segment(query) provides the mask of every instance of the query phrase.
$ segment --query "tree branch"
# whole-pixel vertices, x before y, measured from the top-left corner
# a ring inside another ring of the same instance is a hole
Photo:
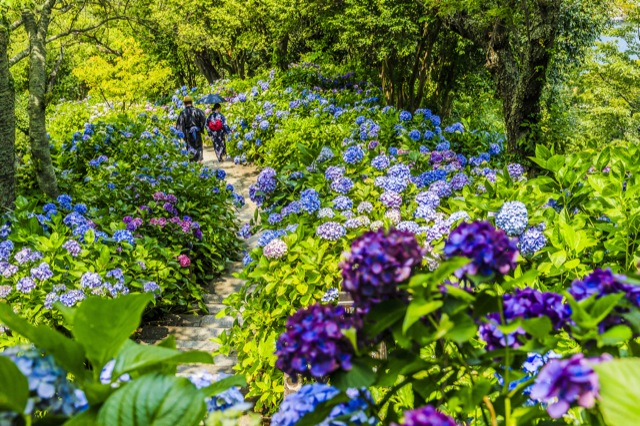
[[[49,80],[47,86],[46,93],[50,93],[54,86],[56,82],[58,73],[63,61],[64,57],[64,43],[60,48],[60,53],[59,58],[51,73],[50,74]]]
[[[23,21],[21,17],[20,19],[19,19],[10,25],[9,30],[10,32],[15,30],[19,28],[19,27],[23,25]]]
[[[72,35],[77,35],[92,31],[100,27],[108,22],[116,20],[129,20],[132,18],[125,16],[116,16],[114,17],[106,18],[97,24],[83,28],[77,29],[70,29],[64,32],[55,35],[47,39],[46,42],[47,44],[59,39]],[[24,59],[29,55],[29,49],[27,48],[17,54],[9,60],[9,66],[12,67]]]

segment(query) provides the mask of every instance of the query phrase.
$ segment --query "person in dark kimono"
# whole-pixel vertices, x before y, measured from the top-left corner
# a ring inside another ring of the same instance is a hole
[[[226,119],[221,112],[221,105],[217,103],[213,106],[213,111],[207,119],[206,124],[207,131],[213,142],[214,150],[219,162],[224,161],[227,155],[225,138],[227,134],[231,132],[230,128],[226,125]]]
[[[190,161],[199,162],[203,161],[203,145],[202,136],[206,123],[206,116],[203,111],[193,106],[193,101],[191,97],[186,96],[183,101],[185,108],[180,114],[177,121],[176,128],[184,134],[184,138],[191,156]]]

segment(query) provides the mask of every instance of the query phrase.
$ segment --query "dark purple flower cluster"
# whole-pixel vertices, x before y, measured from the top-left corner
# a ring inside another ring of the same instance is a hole
[[[276,176],[276,172],[273,168],[267,167],[260,172],[257,178],[257,186],[260,191],[266,194],[275,191],[277,183]]]
[[[456,426],[455,421],[450,417],[438,411],[431,405],[424,406],[424,407],[404,412],[404,423],[400,426]]]
[[[491,223],[484,221],[477,221],[470,223],[463,222],[451,232],[445,245],[444,252],[447,257],[461,256],[469,258],[473,261],[455,272],[458,277],[478,275],[488,276],[493,274],[506,275],[515,268],[518,254],[516,242],[512,240],[501,230],[495,229]]]
[[[352,324],[346,317],[344,308],[327,305],[316,304],[302,309],[288,319],[285,332],[281,334],[276,344],[276,354],[278,358],[276,362],[276,367],[294,377],[299,374],[305,377],[321,378],[339,369],[350,370],[353,353],[353,347],[342,331],[349,328]]]
[[[599,358],[586,359],[583,354],[579,353],[566,360],[551,360],[540,372],[536,379],[531,392],[531,398],[548,404],[547,411],[552,418],[560,418],[568,411],[572,403],[577,402],[579,406],[586,408],[592,408],[599,393],[600,386],[597,374],[593,370],[592,365],[612,359],[611,355],[605,354]]]
[[[345,259],[341,264],[344,289],[350,293],[357,308],[363,312],[367,312],[370,307],[385,300],[407,297],[404,293],[399,291],[398,285],[409,278],[414,271],[421,265],[424,253],[413,234],[393,229],[387,234],[381,229],[374,232],[367,232],[354,241],[351,246],[351,252],[347,254]]]
[[[507,324],[517,318],[527,319],[545,316],[550,319],[554,329],[558,330],[564,328],[570,319],[571,313],[570,307],[562,301],[562,296],[556,293],[546,292],[541,292],[532,288],[516,289],[515,294],[507,294],[503,295],[504,317]],[[487,344],[487,350],[493,350],[506,347],[518,348],[521,344],[516,337],[527,334],[521,327],[511,333],[505,335],[498,327],[501,323],[500,315],[496,313],[487,315],[487,320],[479,326],[479,335]]]
[[[636,307],[640,307],[640,286],[629,284],[623,282],[626,278],[625,276],[613,274],[610,269],[597,269],[581,280],[574,280],[571,285],[568,291],[578,302],[588,298],[595,294],[597,299],[608,294],[625,293],[628,300]]]

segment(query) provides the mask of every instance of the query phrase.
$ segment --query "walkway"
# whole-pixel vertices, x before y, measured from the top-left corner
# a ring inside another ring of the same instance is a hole
[[[141,333],[140,340],[151,343],[157,342],[171,334],[176,337],[178,350],[199,350],[209,352],[217,350],[219,346],[210,340],[230,328],[234,322],[232,317],[215,318],[217,314],[223,309],[222,300],[240,288],[242,284],[241,280],[232,275],[242,270],[242,261],[230,263],[223,275],[210,284],[205,299],[209,311],[209,315],[180,315],[170,320],[171,325],[165,325],[145,326]],[[227,175],[226,181],[234,186],[236,192],[245,197],[246,205],[236,213],[240,223],[244,223],[253,218],[256,206],[248,197],[248,186],[255,181],[257,174],[254,168],[235,165],[230,160],[221,164]],[[223,372],[231,374],[237,360],[236,356],[216,356],[214,365],[195,365],[183,366],[179,370],[181,374],[187,374],[193,371],[204,370],[212,373]],[[219,167],[212,148],[206,147],[204,155],[204,164],[215,168]],[[254,248],[258,237],[247,240],[247,250]]]

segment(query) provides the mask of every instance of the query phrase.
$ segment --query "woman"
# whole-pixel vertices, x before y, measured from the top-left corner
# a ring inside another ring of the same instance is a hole
[[[221,105],[217,102],[214,106],[213,111],[208,117],[206,121],[206,128],[213,142],[215,152],[219,162],[223,162],[227,155],[225,138],[226,134],[230,133],[230,129],[226,123],[226,119],[221,112]]]

